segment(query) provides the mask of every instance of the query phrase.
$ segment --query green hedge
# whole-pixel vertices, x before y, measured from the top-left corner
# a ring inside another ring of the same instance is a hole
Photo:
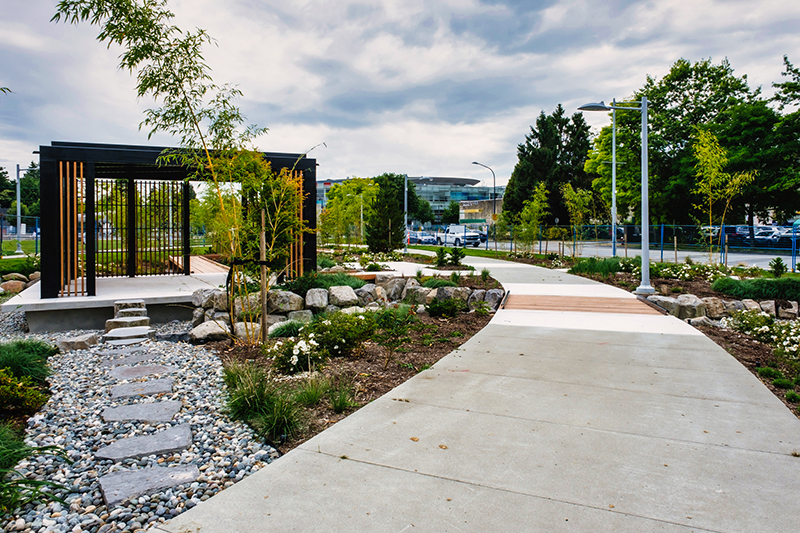
[[[727,277],[716,280],[711,286],[712,290],[740,299],[766,300],[779,299],[800,301],[800,279],[794,278],[781,278],[777,279],[763,278],[739,280]]]

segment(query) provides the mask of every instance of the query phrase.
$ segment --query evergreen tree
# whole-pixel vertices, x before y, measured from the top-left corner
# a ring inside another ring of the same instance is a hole
[[[460,206],[457,201],[451,200],[447,207],[445,209],[442,214],[442,224],[458,224],[460,217]]]
[[[560,192],[563,184],[570,183],[583,188],[588,187],[591,181],[584,169],[584,161],[590,148],[589,129],[581,113],[576,113],[570,118],[565,115],[564,108],[559,104],[551,115],[547,115],[542,111],[526,137],[524,143],[518,145],[518,160],[505,191],[503,209],[513,215],[517,215],[522,211],[525,200],[530,200],[534,190],[539,183],[544,183],[547,190],[551,191],[551,212],[548,220],[552,222],[557,217],[562,224],[568,222],[568,213]]]
[[[378,191],[371,212],[365,221],[366,241],[370,251],[374,253],[379,252],[389,252],[401,246],[405,237],[404,216],[402,209],[402,204],[398,199],[395,185],[390,175],[384,174],[373,179],[378,186]]]

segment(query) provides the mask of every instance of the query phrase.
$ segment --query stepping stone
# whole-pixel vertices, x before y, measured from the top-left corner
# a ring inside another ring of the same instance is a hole
[[[148,422],[168,422],[179,412],[182,406],[181,401],[163,401],[165,402],[144,403],[140,403],[122,406],[114,408],[106,408],[102,413],[102,417],[106,422],[125,421],[134,421],[136,420]]]
[[[189,424],[182,424],[150,435],[124,438],[98,450],[95,454],[96,459],[109,459],[117,462],[131,458],[140,458],[148,456],[175,452],[187,449],[192,443],[191,429]]]
[[[154,334],[154,330],[148,326],[137,326],[135,327],[125,327],[113,329],[109,331],[103,336],[104,342],[119,340],[136,340],[140,341],[148,339]]]
[[[135,338],[133,339],[126,339],[106,341],[104,343],[108,345],[113,347],[120,346],[129,346],[141,343],[148,339],[142,338]]]
[[[175,372],[179,369],[175,366],[155,365],[140,365],[138,366],[123,366],[117,367],[109,371],[109,375],[115,379],[126,380],[139,378],[151,375]]]
[[[113,472],[99,478],[100,487],[107,505],[111,507],[133,498],[167,489],[179,485],[194,482],[199,476],[199,471],[197,467],[193,466],[163,467],[155,467],[132,470]]]
[[[115,329],[142,326],[150,326],[150,319],[146,316],[131,316],[129,317],[120,317],[106,320],[105,325],[105,331],[109,332]]]
[[[129,383],[117,385],[111,388],[111,396],[113,399],[133,396],[141,396],[168,393],[172,392],[173,380],[165,378],[163,379],[157,379],[141,382]]]
[[[119,365],[132,365],[151,360],[159,354],[153,353],[142,352],[138,350],[139,353],[119,358],[113,358],[103,361],[99,366],[102,368]]]
[[[97,336],[94,334],[85,334],[85,335],[63,338],[58,343],[58,348],[63,352],[75,350],[89,349],[93,345],[97,344]]]
[[[145,303],[143,299],[128,299],[124,300],[119,300],[114,303],[114,316],[118,316],[119,311],[123,309],[137,308],[145,309],[146,307]]]
[[[124,348],[120,349],[110,350],[102,350],[98,352],[98,356],[116,357],[124,355],[129,355],[145,351],[147,348],[139,346],[139,347]]]
[[[115,318],[134,317],[147,317],[147,310],[144,308],[124,308],[126,309],[121,309],[115,314]]]

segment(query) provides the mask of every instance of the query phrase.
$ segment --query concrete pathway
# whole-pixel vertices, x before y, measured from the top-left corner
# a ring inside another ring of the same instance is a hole
[[[435,365],[294,450],[276,462],[160,527],[168,532],[350,531],[489,531],[770,532],[797,531],[800,512],[800,421],[741,365],[695,329],[671,316],[501,310],[483,331]],[[598,283],[541,268],[486,259],[467,258],[478,270],[485,267],[513,293],[621,298],[634,296]]]

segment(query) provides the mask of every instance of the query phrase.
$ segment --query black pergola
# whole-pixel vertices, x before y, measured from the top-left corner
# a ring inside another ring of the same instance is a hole
[[[41,298],[55,298],[61,296],[96,296],[96,278],[144,275],[190,273],[189,169],[178,165],[158,165],[157,158],[167,148],[161,147],[60,142],[52,142],[50,146],[40,146],[41,264]],[[263,153],[276,173],[284,168],[295,169],[306,197],[301,216],[310,228],[316,227],[315,193],[316,161],[298,154]],[[300,271],[316,269],[316,241],[313,234],[303,233],[294,247],[292,260],[298,262]]]

